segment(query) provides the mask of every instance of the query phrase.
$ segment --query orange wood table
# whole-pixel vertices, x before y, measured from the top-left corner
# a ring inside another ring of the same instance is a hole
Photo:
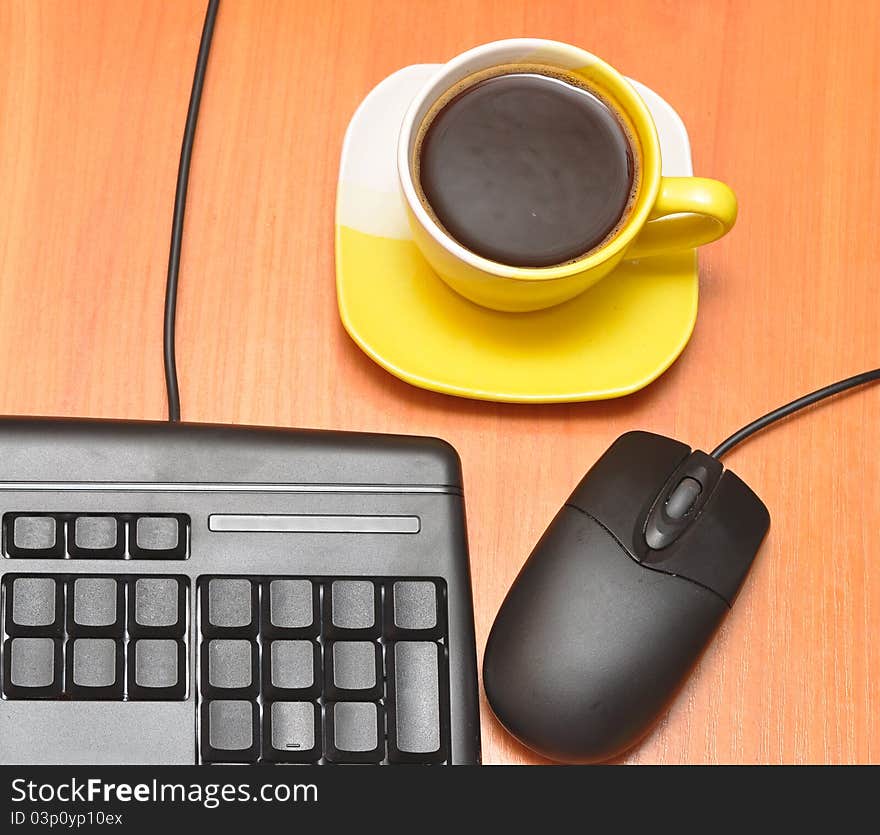
[[[633,427],[653,430],[707,448],[750,419],[815,387],[880,364],[880,119],[880,20],[877,4],[858,0],[791,3],[766,0],[563,2],[524,0],[266,2],[226,0],[221,8],[195,147],[182,269],[178,346],[185,420],[435,434],[450,440],[462,454],[466,483],[479,651],[503,596],[537,538],[583,472],[618,434]],[[618,401],[564,406],[515,406],[470,402],[411,388],[374,366],[347,337],[336,316],[332,241],[336,174],[345,125],[361,98],[381,79],[404,64],[443,60],[479,42],[524,34],[579,43],[664,94],[689,126],[697,173],[726,180],[738,191],[742,213],[735,232],[701,254],[701,313],[692,342],[671,370],[643,392]],[[0,413],[161,419],[166,415],[161,356],[161,319],[173,189],[183,124],[204,8],[204,0],[75,2],[1,1],[0,6]],[[666,719],[626,762],[880,762],[880,386],[838,399],[749,441],[727,461],[763,498],[773,514],[773,528],[736,607]],[[483,750],[488,763],[538,761],[498,726],[483,703]]]

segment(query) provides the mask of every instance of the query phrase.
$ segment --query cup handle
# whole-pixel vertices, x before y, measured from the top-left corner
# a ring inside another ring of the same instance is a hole
[[[734,225],[737,213],[737,200],[732,190],[725,184],[716,180],[694,177],[662,177],[658,196],[647,221],[624,257],[628,259],[635,259],[695,248],[718,239],[727,233]]]

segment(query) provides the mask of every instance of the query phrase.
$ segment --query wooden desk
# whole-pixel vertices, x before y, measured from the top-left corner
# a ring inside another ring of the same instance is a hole
[[[478,643],[481,650],[495,612],[524,558],[576,481],[617,435],[633,427],[655,430],[706,448],[763,411],[825,383],[880,364],[880,235],[880,50],[880,6],[872,1],[780,3],[772,0],[677,2],[472,2],[250,2],[226,0],[221,8],[196,143],[182,269],[178,349],[185,420],[437,434],[461,452],[466,479]],[[683,356],[665,376],[638,395],[600,404],[528,407],[467,402],[409,387],[373,365],[347,337],[336,316],[332,238],[336,174],[343,131],[358,102],[378,81],[404,64],[445,59],[479,42],[520,34],[562,39],[583,45],[663,93],[689,125],[697,172],[729,181],[741,199],[740,221],[733,234],[701,255],[702,301],[697,331]],[[169,227],[180,140],[204,8],[203,0],[85,2],[1,1],[0,25],[0,413],[160,418],[165,415],[160,339]],[[627,762],[880,762],[880,387],[843,397],[751,440],[728,461],[764,499],[774,518],[772,530],[734,612],[665,720]],[[483,747],[488,763],[537,761],[501,730],[483,705]]]

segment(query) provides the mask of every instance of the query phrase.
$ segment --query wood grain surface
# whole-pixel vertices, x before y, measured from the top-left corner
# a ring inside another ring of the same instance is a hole
[[[706,449],[757,414],[823,384],[880,364],[880,231],[880,2],[753,0],[617,0],[606,2],[391,0],[272,2],[225,0],[221,7],[195,148],[182,268],[178,349],[185,420],[436,434],[456,445],[464,463],[479,652],[503,596],[529,551],[575,483],[618,434],[633,428],[653,429]],[[740,197],[740,221],[731,235],[701,253],[701,312],[691,344],[670,371],[643,392],[617,401],[558,406],[516,406],[470,402],[409,387],[373,365],[348,338],[337,318],[332,247],[335,186],[343,131],[357,104],[374,85],[403,64],[442,61],[479,42],[525,35],[568,40],[595,52],[660,92],[681,112],[689,128],[697,173],[729,181]],[[204,7],[202,0],[2,1],[0,5],[0,413],[162,419],[165,412],[160,342],[169,227],[179,147]],[[773,515],[773,528],[733,613],[664,721],[623,761],[653,763],[880,762],[880,386],[844,397],[766,432],[732,454],[728,462],[763,498]],[[487,763],[538,762],[499,727],[483,702],[483,751]]]

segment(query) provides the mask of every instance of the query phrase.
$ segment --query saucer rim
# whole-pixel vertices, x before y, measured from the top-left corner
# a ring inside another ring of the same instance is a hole
[[[353,134],[353,127],[359,114],[367,108],[374,97],[397,76],[418,69],[437,70],[444,65],[437,63],[419,63],[405,66],[388,75],[373,87],[361,101],[353,113],[347,126],[340,156],[340,175],[337,181],[334,223],[334,252],[337,306],[340,320],[345,330],[358,347],[374,362],[389,374],[413,386],[441,394],[477,401],[522,404],[555,404],[597,401],[615,399],[635,393],[645,388],[665,373],[683,353],[693,335],[699,311],[699,281],[693,281],[693,297],[687,322],[680,329],[680,338],[665,357],[652,366],[652,371],[623,386],[596,388],[578,391],[530,393],[462,386],[425,377],[400,367],[380,354],[359,332],[354,322],[343,292],[341,240],[343,228],[367,235],[371,234],[342,223],[340,219],[341,194],[344,184],[342,175]],[[645,88],[664,102],[680,128],[686,144],[687,157],[692,158],[689,137],[684,121],[678,112],[655,91],[634,79],[627,77],[640,93]],[[698,280],[697,250],[692,251],[695,275]],[[463,298],[463,303],[474,304]]]

